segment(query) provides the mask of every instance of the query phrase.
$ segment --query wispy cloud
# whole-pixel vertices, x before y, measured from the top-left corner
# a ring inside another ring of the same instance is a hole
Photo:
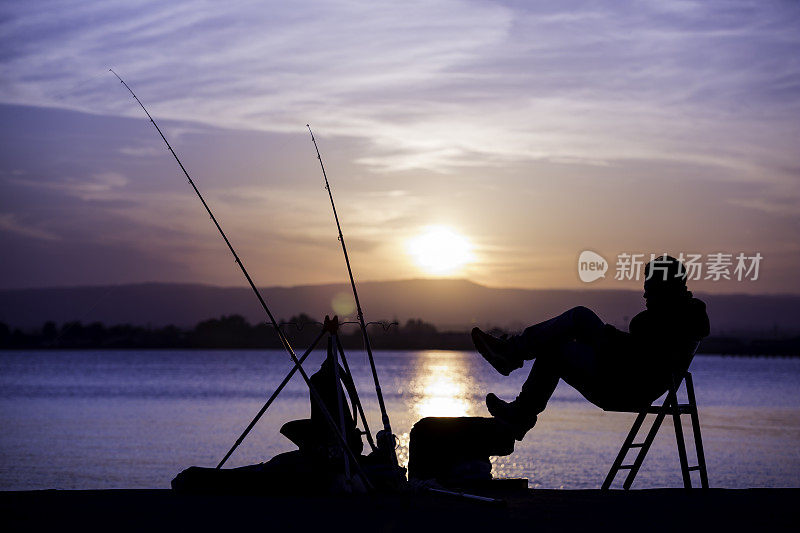
[[[128,179],[120,173],[114,172],[101,172],[84,178],[66,177],[58,179],[46,180],[24,179],[9,179],[10,182],[30,187],[42,188],[59,191],[82,200],[115,200],[121,198],[115,193],[128,183]]]
[[[43,7],[26,3],[4,3],[0,40],[4,50],[0,102],[68,107],[98,113],[139,116],[139,109],[113,88],[113,78],[95,78],[109,66],[116,66],[159,117],[199,121],[220,126],[275,131],[298,131],[311,120],[326,134],[366,138],[372,147],[359,161],[381,170],[431,169],[443,172],[459,166],[545,158],[579,162],[662,156],[746,165],[755,152],[772,165],[786,158],[784,138],[799,133],[794,117],[800,110],[800,65],[788,58],[800,56],[799,7],[777,2],[617,2],[600,9],[593,3],[562,6],[548,2],[506,4],[447,0],[436,2],[204,2],[62,2]],[[768,116],[772,133],[754,139],[749,132]]]
[[[134,157],[149,157],[160,154],[162,152],[160,150],[151,144],[146,146],[124,146],[119,148],[118,150],[121,154]]]
[[[41,228],[34,224],[25,223],[19,220],[15,214],[9,213],[0,213],[0,231],[5,231],[17,234],[22,236],[45,241],[52,241],[59,240],[59,236],[49,230]]]

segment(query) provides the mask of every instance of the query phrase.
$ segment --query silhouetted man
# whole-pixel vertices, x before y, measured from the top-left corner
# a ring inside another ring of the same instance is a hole
[[[491,393],[485,398],[488,409],[493,416],[510,424],[517,440],[522,440],[526,432],[535,425],[538,413],[543,411],[559,380],[563,379],[591,402],[603,408],[647,406],[668,389],[673,374],[682,375],[688,368],[697,343],[709,333],[709,323],[704,302],[692,297],[686,286],[686,270],[681,262],[665,254],[645,266],[644,296],[647,308],[632,319],[627,333],[603,322],[595,313],[585,307],[575,307],[556,317],[529,327],[522,334],[500,339],[473,328],[472,338],[477,350],[501,374],[506,375],[523,365],[523,361],[535,359],[530,374],[516,400],[507,403]]]

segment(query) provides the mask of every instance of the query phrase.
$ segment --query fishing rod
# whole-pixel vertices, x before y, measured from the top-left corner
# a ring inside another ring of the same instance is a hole
[[[320,152],[312,130],[309,124],[307,126],[321,167],[326,189],[328,193],[338,231],[338,240],[340,241],[356,305],[357,315],[370,365],[382,418],[383,428],[376,436],[379,449],[384,448],[394,467],[398,466],[395,447],[396,441],[392,431],[381,388],[376,368],[362,308],[360,302],[343,234],[328,179]]]
[[[229,249],[255,295],[277,333],[281,343],[292,361],[306,383],[312,396],[319,406],[321,411],[327,420],[345,452],[356,465],[367,487],[372,488],[370,482],[327,408],[313,385],[280,327],[239,257],[231,243],[194,182],[163,133],[146,108],[128,85],[113,69],[109,69],[125,87],[144,111],[150,121],[156,129],[191,185]],[[257,416],[255,421],[248,428],[248,432],[266,409],[265,407]]]
[[[328,192],[338,231],[338,238],[341,244],[356,305],[358,318],[371,368],[381,412],[384,429],[376,434],[378,449],[385,452],[396,472],[400,469],[395,449],[396,439],[392,432],[381,389],[367,331],[367,324],[364,319],[364,314],[361,307],[343,234],[325,169],[318,146],[309,124],[307,124],[320,164],[325,183],[325,187]],[[455,492],[439,488],[427,487],[428,491],[437,494],[494,504],[505,504],[503,500],[474,495],[461,492]],[[345,361],[344,354],[339,343],[343,362]],[[340,342],[337,336],[336,341]]]

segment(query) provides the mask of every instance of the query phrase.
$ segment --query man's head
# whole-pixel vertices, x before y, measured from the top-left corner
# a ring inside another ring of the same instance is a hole
[[[687,289],[686,284],[687,273],[684,265],[678,260],[665,254],[652,259],[645,267],[644,297],[647,301],[647,306],[673,303],[684,299],[690,294]]]

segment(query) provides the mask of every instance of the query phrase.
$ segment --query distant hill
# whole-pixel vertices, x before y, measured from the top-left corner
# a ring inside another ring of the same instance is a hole
[[[593,309],[607,322],[622,326],[643,307],[641,292],[622,290],[539,290],[490,288],[464,280],[406,280],[360,283],[359,293],[368,320],[421,318],[443,330],[464,330],[474,325],[519,328],[526,324],[541,320],[576,305],[584,305]],[[171,324],[189,328],[204,319],[239,313],[255,324],[263,318],[263,311],[249,289],[187,284],[148,283],[115,286],[0,290],[0,321],[14,327],[28,328],[37,327],[50,320],[60,323],[72,321],[161,326]],[[715,295],[696,293],[707,303],[712,325],[712,333],[716,335],[769,334],[788,335],[800,333],[800,295]],[[344,284],[263,288],[263,294],[275,316],[286,319],[302,312],[318,318],[334,313],[334,301],[340,316],[348,315],[343,309],[352,308],[352,298],[349,286]]]

